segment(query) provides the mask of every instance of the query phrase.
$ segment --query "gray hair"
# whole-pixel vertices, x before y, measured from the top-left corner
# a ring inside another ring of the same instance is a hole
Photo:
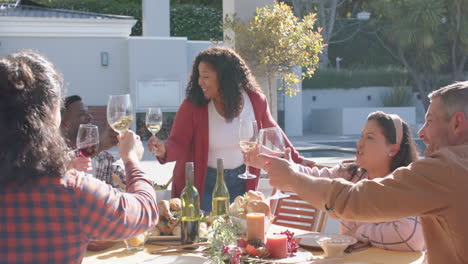
[[[464,81],[462,82],[456,82],[447,86],[441,88],[432,92],[428,96],[431,100],[431,101],[435,98],[440,98],[442,105],[442,107],[445,111],[447,120],[449,120],[455,112],[463,112],[466,118],[468,118],[468,81]]]

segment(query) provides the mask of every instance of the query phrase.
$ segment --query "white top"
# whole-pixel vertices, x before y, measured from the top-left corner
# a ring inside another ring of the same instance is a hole
[[[217,111],[212,100],[208,104],[209,137],[208,167],[217,168],[217,158],[224,158],[224,169],[233,169],[238,167],[244,163],[242,153],[239,144],[239,140],[238,136],[240,119],[248,119],[255,120],[255,117],[251,101],[247,94],[243,91],[244,106],[239,116],[234,118],[231,122],[227,122]]]

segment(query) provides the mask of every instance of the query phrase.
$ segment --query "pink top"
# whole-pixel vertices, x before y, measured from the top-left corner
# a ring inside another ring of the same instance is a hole
[[[419,217],[415,216],[401,219],[397,221],[372,223],[370,222],[360,222],[340,220],[340,233],[352,236],[358,239],[359,243],[354,247],[359,247],[369,245],[389,250],[406,251],[421,251],[425,250],[425,245]],[[322,168],[322,169],[299,166],[299,171],[306,174],[317,177],[336,178],[341,178],[355,183],[364,180],[368,180],[367,173],[355,175],[351,180],[351,174],[345,169],[340,169],[340,165],[332,168]]]

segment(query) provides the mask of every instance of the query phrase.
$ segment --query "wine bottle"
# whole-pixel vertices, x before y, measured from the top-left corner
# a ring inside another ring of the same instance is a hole
[[[199,231],[200,209],[200,200],[198,191],[194,185],[194,166],[193,162],[187,162],[185,165],[186,181],[186,185],[183,190],[181,196],[182,211],[181,214],[181,244],[183,245],[197,243],[199,240]],[[187,248],[188,249],[194,249],[197,247]]]
[[[212,197],[212,216],[218,216],[227,214],[229,210],[229,205],[230,201],[229,192],[225,182],[224,176],[224,172],[223,159],[218,157],[217,162],[217,174],[215,186],[213,190]]]

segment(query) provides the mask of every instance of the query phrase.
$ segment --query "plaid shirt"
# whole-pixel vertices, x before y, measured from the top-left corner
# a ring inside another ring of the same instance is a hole
[[[158,222],[158,211],[155,194],[151,180],[145,177],[143,172],[129,161],[126,165],[127,183],[127,193],[123,193],[99,180],[74,171],[61,178],[41,178],[37,183],[26,186],[22,186],[15,183],[0,186],[0,263],[43,263],[52,264],[81,263],[89,240],[121,240],[141,233],[152,228]]]
[[[92,159],[94,172],[94,177],[103,181],[111,185],[115,188],[120,188],[119,184],[112,178],[112,173],[118,176],[123,184],[125,185],[126,180],[124,171],[120,166],[112,165],[112,163],[116,161],[113,155],[106,151],[102,151]]]

